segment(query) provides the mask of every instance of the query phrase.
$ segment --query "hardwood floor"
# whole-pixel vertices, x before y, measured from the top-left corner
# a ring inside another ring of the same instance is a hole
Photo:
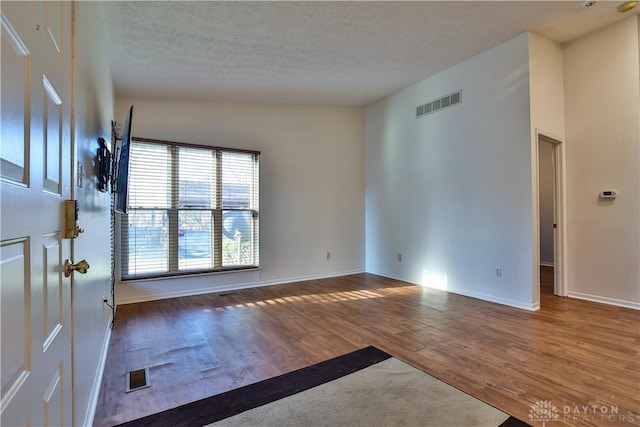
[[[313,364],[369,345],[373,345],[535,426],[543,424],[529,419],[531,406],[540,401],[551,401],[558,409],[559,419],[551,425],[640,425],[640,311],[552,296],[553,269],[542,267],[541,309],[535,313],[418,286],[369,274],[363,274],[283,285],[119,306],[111,340],[94,425],[109,426],[183,404]],[[151,387],[128,393],[124,393],[126,372],[149,366]]]

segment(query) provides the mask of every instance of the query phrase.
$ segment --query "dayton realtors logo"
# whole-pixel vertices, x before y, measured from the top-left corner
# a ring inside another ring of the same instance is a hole
[[[632,413],[621,414],[617,406],[609,405],[575,405],[577,406],[566,405],[562,406],[562,412],[552,401],[546,400],[541,400],[530,406],[529,417],[532,421],[538,422],[542,422],[542,426],[545,427],[547,422],[551,422],[560,421],[573,424],[588,423],[594,423],[598,425],[609,424],[621,425],[623,424],[640,425],[640,415]]]
[[[539,401],[532,405],[529,412],[529,418],[533,421],[541,421],[543,426],[544,427],[547,422],[557,421],[560,416],[557,407],[550,401]]]

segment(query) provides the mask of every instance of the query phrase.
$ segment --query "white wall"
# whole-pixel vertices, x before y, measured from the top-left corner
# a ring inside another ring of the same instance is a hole
[[[533,266],[532,241],[534,235],[532,226],[533,204],[531,177],[532,166],[528,47],[528,34],[522,34],[442,73],[413,85],[366,108],[365,122],[366,162],[366,268],[369,272],[417,283],[431,282],[455,292],[528,309],[534,309],[532,289]],[[415,107],[462,88],[462,104],[415,120]],[[502,268],[502,278],[496,277],[496,268]],[[397,261],[397,253],[403,254],[402,262]]]
[[[75,60],[76,72],[74,80],[75,100],[75,120],[74,135],[76,162],[82,162],[85,175],[81,188],[74,185],[74,196],[79,202],[79,224],[85,231],[74,242],[75,260],[87,259],[91,267],[86,275],[74,274],[73,290],[74,351],[73,355],[74,381],[74,410],[75,425],[92,425],[108,344],[111,311],[102,301],[103,296],[109,298],[111,285],[110,216],[110,195],[97,192],[94,159],[98,145],[97,138],[101,136],[109,141],[111,120],[114,113],[114,98],[110,70],[106,55],[104,33],[106,29],[101,14],[101,4],[97,2],[77,2],[76,8]]]
[[[564,55],[568,189],[568,255],[569,295],[599,301],[640,308],[640,206],[640,97],[638,16],[632,16],[622,21],[574,41],[565,46]],[[609,189],[617,190],[619,196],[613,201],[598,201],[598,192]]]
[[[529,66],[531,123],[533,131],[537,130],[542,133],[557,140],[563,140],[565,133],[565,121],[564,110],[565,106],[563,50],[558,44],[535,34],[529,32]],[[535,144],[531,144],[534,149]]]
[[[260,150],[260,269],[256,271],[224,273],[147,281],[124,282],[117,285],[117,302],[125,303],[236,288],[264,285],[360,272],[364,271],[364,110],[359,107],[337,107],[227,103],[182,102],[132,99],[117,99],[116,118],[124,122],[126,108],[134,104],[133,136],[190,143]],[[326,261],[326,252],[331,252],[331,259]]]

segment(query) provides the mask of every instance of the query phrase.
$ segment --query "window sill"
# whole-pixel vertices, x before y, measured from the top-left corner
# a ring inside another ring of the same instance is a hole
[[[161,280],[174,279],[179,279],[198,276],[208,276],[233,273],[254,272],[260,270],[260,266],[248,266],[246,267],[231,267],[212,270],[206,270],[187,272],[176,274],[160,274],[134,278],[122,278],[118,281],[121,283],[130,283]]]

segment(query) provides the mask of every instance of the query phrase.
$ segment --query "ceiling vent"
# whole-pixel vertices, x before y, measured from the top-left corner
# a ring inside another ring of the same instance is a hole
[[[439,98],[420,106],[416,107],[416,119],[424,116],[441,110],[452,106],[461,103],[461,90],[458,91],[443,97]]]

